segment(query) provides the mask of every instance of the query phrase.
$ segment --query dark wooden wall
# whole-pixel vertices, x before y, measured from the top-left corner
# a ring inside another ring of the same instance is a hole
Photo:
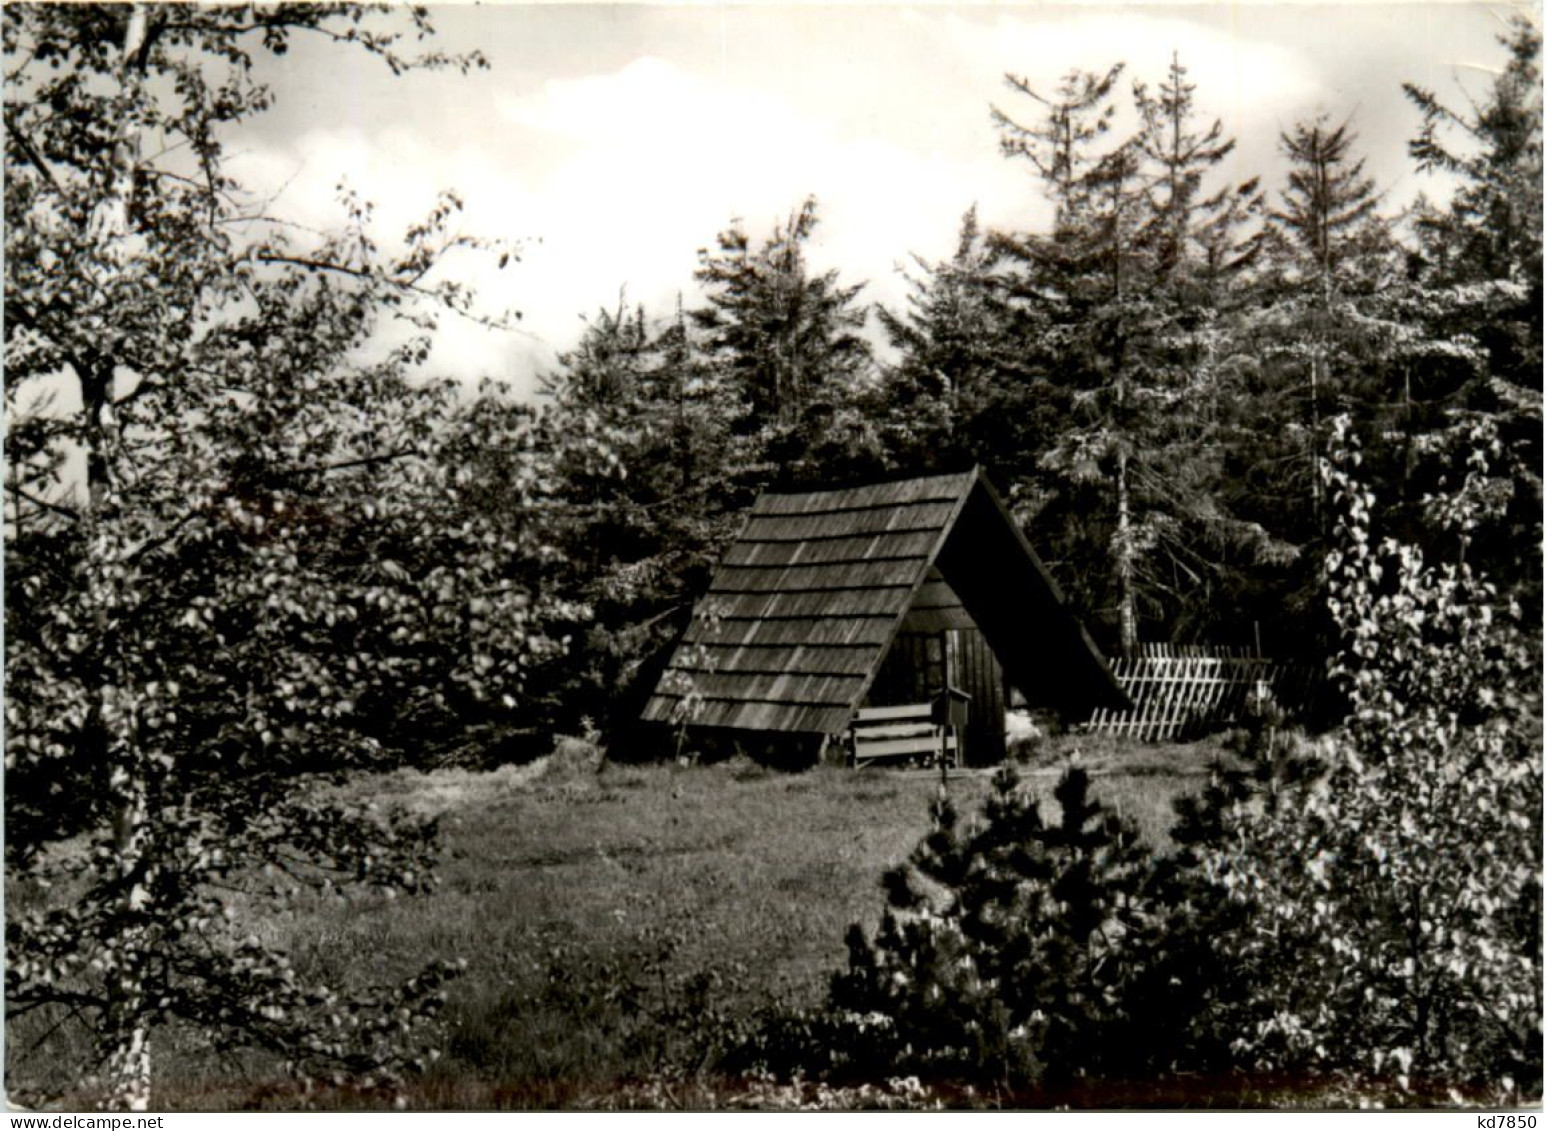
[[[867,697],[866,704],[872,706],[890,706],[927,701],[942,687],[945,679],[945,636],[941,633],[904,632],[898,635],[883,662]]]
[[[979,629],[971,627],[934,632],[900,632],[886,657],[867,696],[866,705],[883,706],[929,701],[947,682],[972,697],[964,740],[963,762],[973,766],[995,765],[1005,756],[1004,720],[1005,690],[1003,670]]]
[[[953,629],[945,635],[951,684],[971,696],[963,757],[965,764],[971,766],[996,765],[1005,758],[1005,682],[1003,670],[979,629]]]

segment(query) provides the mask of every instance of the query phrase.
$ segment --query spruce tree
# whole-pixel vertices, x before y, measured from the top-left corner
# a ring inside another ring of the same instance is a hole
[[[695,278],[705,291],[706,305],[691,311],[691,319],[703,335],[704,350],[746,402],[747,412],[740,425],[747,431],[766,426],[787,430],[797,427],[810,411],[840,395],[866,368],[871,352],[861,333],[866,312],[854,303],[863,285],[841,286],[836,270],[814,275],[807,266],[806,249],[819,221],[815,198],[808,198],[757,247],[739,221],[720,234],[715,252],[701,250]]]
[[[1133,449],[1125,433],[1133,384],[1129,346],[1145,314],[1134,285],[1143,271],[1137,269],[1138,188],[1135,150],[1129,141],[1101,149],[1115,112],[1112,97],[1121,65],[1102,73],[1070,73],[1050,98],[1037,93],[1025,80],[1008,75],[1009,85],[1041,107],[1041,119],[1029,127],[994,108],[1004,154],[1030,162],[1054,211],[1051,232],[1000,235],[998,242],[1014,265],[1016,295],[1049,324],[1055,344],[1049,361],[1062,388],[1069,418],[1041,460],[1042,470],[1061,482],[1052,503],[1072,512],[1101,514],[1094,530],[1081,531],[1083,542],[1093,534],[1112,565],[1092,575],[1109,579],[1109,587],[1075,587],[1076,600],[1104,605],[1111,591],[1120,648],[1132,652],[1137,642],[1135,560],[1141,548],[1134,531],[1128,470]]]
[[[1378,213],[1379,189],[1365,173],[1351,125],[1319,118],[1294,124],[1278,139],[1289,166],[1268,218],[1254,305],[1244,312],[1240,351],[1251,359],[1243,371],[1228,470],[1237,485],[1231,504],[1241,518],[1255,522],[1300,554],[1276,583],[1278,614],[1264,610],[1288,645],[1318,647],[1314,633],[1304,632],[1305,616],[1318,608],[1318,554],[1324,542],[1326,510],[1315,462],[1325,443],[1325,422],[1332,412],[1347,411],[1367,420],[1394,399],[1392,362],[1403,331],[1392,305],[1403,264],[1388,221]]]
[[[1064,419],[1040,459],[1040,522],[1058,548],[1068,589],[1091,613],[1112,615],[1118,648],[1131,655],[1144,619],[1165,635],[1207,631],[1218,588],[1271,547],[1261,527],[1235,521],[1221,501],[1218,430],[1232,394],[1225,377],[1235,354],[1228,303],[1209,304],[1230,295],[1256,253],[1251,221],[1259,207],[1256,185],[1214,187],[1211,176],[1232,149],[1218,122],[1200,126],[1185,69],[1176,59],[1157,94],[1134,87],[1141,128],[1133,137],[1099,145],[1109,132],[1115,69],[1102,76],[1069,76],[1051,99],[1017,85],[1044,108],[1039,126],[1022,127],[1004,116],[1004,152],[1030,160],[1055,211],[1050,232],[1000,238],[1021,299],[1049,328],[1031,348],[1044,349],[1046,369],[1063,395]]]
[[[1431,92],[1408,84],[1405,93],[1423,113],[1423,126],[1409,148],[1421,172],[1442,172],[1459,179],[1459,187],[1444,208],[1422,202],[1416,215],[1419,267],[1410,285],[1410,320],[1433,345],[1412,366],[1408,389],[1414,404],[1407,421],[1419,467],[1409,490],[1425,542],[1439,538],[1446,559],[1464,558],[1489,571],[1503,590],[1525,604],[1528,623],[1539,623],[1540,585],[1542,303],[1542,90],[1539,64],[1541,37],[1537,26],[1520,16],[1501,40],[1508,58],[1486,95],[1461,112],[1448,107]],[[1469,502],[1473,523],[1462,539],[1449,504],[1433,505],[1453,494],[1458,485]]]
[[[902,468],[924,470],[985,465],[998,483],[1016,484],[1033,472],[1035,460],[1048,435],[1049,387],[1040,352],[1025,348],[1035,337],[1036,312],[1010,300],[1000,268],[1001,253],[979,226],[975,206],[964,215],[953,257],[932,265],[915,256],[906,310],[900,314],[878,307],[877,316],[900,360],[885,372],[875,405],[889,459]]]

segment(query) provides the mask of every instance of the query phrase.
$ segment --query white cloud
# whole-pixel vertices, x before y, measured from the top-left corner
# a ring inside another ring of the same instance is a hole
[[[233,161],[232,169],[251,190],[274,198],[270,210],[290,223],[320,231],[338,227],[345,220],[337,191],[341,182],[373,205],[373,230],[384,249],[391,249],[410,225],[424,219],[443,190],[454,189],[467,205],[455,229],[487,238],[519,243],[531,239],[535,230],[529,219],[537,210],[497,155],[467,147],[445,148],[420,135],[391,129],[372,139],[355,130],[309,130],[287,147],[248,150]],[[532,333],[493,331],[448,314],[438,331],[429,371],[451,374],[469,382],[488,374],[510,379],[525,388],[534,365]],[[518,263],[501,272],[492,258],[462,251],[445,268],[476,288],[489,312],[523,307],[538,290],[538,280],[522,273]],[[538,350],[541,364],[550,364],[551,351]],[[388,331],[383,337],[391,341],[400,336]]]
[[[600,233],[625,235],[624,256],[638,239],[658,246],[667,231],[688,224],[710,234],[730,219],[725,207],[753,214],[780,207],[827,141],[822,123],[804,119],[775,94],[712,81],[655,58],[642,58],[611,74],[549,82],[532,95],[503,100],[499,111],[515,125],[558,137],[570,148],[566,160],[534,183],[549,212],[564,228],[577,227],[581,215]]]
[[[1302,56],[1284,46],[1259,40],[1236,31],[1225,32],[1214,23],[1154,14],[1132,7],[1119,11],[1054,8],[1035,19],[1007,12],[985,23],[949,13],[908,12],[907,19],[935,23],[942,44],[969,61],[974,68],[991,67],[995,76],[1006,72],[1025,76],[1045,90],[1071,69],[1098,70],[1118,62],[1127,63],[1127,76],[1160,80],[1175,51],[1211,104],[1242,106],[1249,103],[1270,105],[1315,95],[1320,80]]]
[[[999,157],[988,105],[1034,117],[1035,106],[1006,89],[1001,76],[1010,71],[1049,91],[1066,71],[1126,61],[1129,77],[1158,83],[1175,49],[1197,86],[1200,115],[1219,118],[1241,144],[1225,177],[1275,176],[1278,132],[1330,99],[1333,113],[1346,113],[1367,98],[1371,139],[1382,143],[1369,168],[1386,183],[1407,169],[1397,80],[1412,59],[1426,59],[1459,25],[1422,6],[1423,20],[1373,13],[1356,20],[1331,7],[1295,11],[1245,4],[1173,10],[1042,5],[985,9],[800,7],[762,19],[743,9],[687,11],[642,9],[623,24],[601,14],[574,16],[564,45],[520,55],[525,9],[493,12],[485,30],[496,69],[473,82],[425,79],[397,118],[380,112],[396,94],[357,92],[353,100],[375,112],[357,119],[321,72],[314,72],[314,102],[343,110],[298,117],[294,132],[277,131],[241,160],[244,179],[286,191],[277,209],[308,224],[336,222],[333,187],[342,176],[375,200],[384,233],[424,215],[441,187],[454,186],[467,202],[467,230],[528,242],[522,261],[501,273],[462,263],[492,305],[521,308],[527,335],[492,335],[448,320],[438,342],[434,364],[467,379],[489,372],[529,389],[533,373],[575,342],[583,316],[616,302],[619,290],[663,316],[681,289],[691,302],[696,252],[738,215],[759,236],[810,192],[820,199],[822,220],[811,254],[817,268],[837,267],[848,282],[869,281],[864,299],[900,304],[904,288],[892,268],[914,251],[931,260],[950,254],[960,216],[975,201],[988,225],[1022,227],[1041,224],[1046,208],[1026,166]]]
[[[492,110],[509,126],[499,147],[445,149],[423,135],[393,128],[371,139],[354,130],[308,130],[285,147],[249,151],[235,169],[245,183],[282,191],[274,209],[297,223],[320,228],[339,222],[335,187],[341,179],[372,199],[383,239],[425,214],[441,187],[454,186],[467,203],[466,230],[526,241],[519,262],[497,274],[468,259],[458,266],[490,305],[522,310],[521,334],[495,334],[450,318],[443,321],[431,365],[470,381],[485,374],[507,378],[528,392],[536,369],[549,368],[578,335],[581,317],[616,302],[621,289],[659,315],[669,310],[679,289],[691,296],[696,254],[738,215],[759,232],[813,191],[829,210],[820,236],[842,235],[817,258],[859,278],[888,268],[911,201],[930,191],[943,198],[946,175],[898,149],[837,140],[828,121],[798,111],[774,93],[717,81],[646,56],[610,74],[550,80],[527,94],[504,96]]]
[[[1000,164],[991,152],[972,170],[870,137],[848,136],[829,119],[801,110],[772,93],[711,79],[658,59],[644,57],[609,75],[550,82],[531,95],[502,101],[499,111],[516,127],[559,137],[570,150],[563,163],[527,181],[544,239],[526,266],[545,277],[541,314],[532,325],[576,327],[575,315],[614,302],[620,286],[628,284],[630,298],[664,314],[678,289],[690,290],[696,252],[738,216],[753,233],[764,233],[809,193],[819,198],[823,221],[812,244],[814,265],[840,268],[847,282],[871,281],[866,300],[899,298],[891,267],[911,249],[904,241],[920,231],[938,233],[929,254],[945,253],[982,170]]]

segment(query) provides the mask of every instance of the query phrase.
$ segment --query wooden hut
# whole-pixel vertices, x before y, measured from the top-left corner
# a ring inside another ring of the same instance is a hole
[[[684,724],[753,749],[797,745],[809,755],[846,733],[859,708],[914,702],[953,685],[971,698],[962,752],[966,764],[992,764],[1004,757],[1004,701],[1011,685],[1031,703],[1079,720],[1098,707],[1123,707],[1128,699],[990,484],[975,470],[829,491],[760,495],[716,572],[642,717],[647,722]]]

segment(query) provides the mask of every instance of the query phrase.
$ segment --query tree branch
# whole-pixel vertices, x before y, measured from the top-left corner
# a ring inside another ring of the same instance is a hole
[[[330,472],[377,465],[390,462],[404,456],[413,454],[414,448],[402,448],[385,453],[317,465],[300,469],[302,473],[326,474]]]
[[[64,195],[64,189],[44,157],[35,147],[24,130],[20,128],[12,113],[5,115],[7,129],[15,139],[29,161],[43,176],[58,195]]]
[[[96,369],[96,359],[82,355],[62,343],[59,337],[42,324],[36,314],[19,301],[8,297],[5,306],[5,317],[22,326],[46,337],[49,344],[75,372],[77,381],[83,385]],[[87,276],[83,276],[96,289],[100,290],[96,283]]]
[[[102,1003],[82,1001],[75,1004],[74,1008],[42,1034],[28,1049],[22,1056],[30,1056],[38,1050],[41,1046],[67,1023],[81,1017],[88,1006],[93,1004],[100,1007]],[[46,1004],[41,1001],[35,1004]]]
[[[403,293],[413,294],[442,306],[453,313],[475,324],[489,328],[515,332],[536,339],[536,335],[508,324],[500,318],[481,315],[456,304],[449,295],[418,285],[418,281],[428,272],[427,268],[406,279],[398,275],[305,256],[294,256],[270,252],[258,251],[250,257],[258,263],[293,266],[313,271],[324,271],[367,282],[381,283]],[[519,312],[515,312],[513,317],[520,318]],[[399,311],[399,317],[409,316]]]
[[[11,493],[42,509],[56,513],[68,518],[72,521],[79,522],[81,517],[78,512],[66,506],[48,501],[32,494],[15,483],[7,485],[6,489]]]

